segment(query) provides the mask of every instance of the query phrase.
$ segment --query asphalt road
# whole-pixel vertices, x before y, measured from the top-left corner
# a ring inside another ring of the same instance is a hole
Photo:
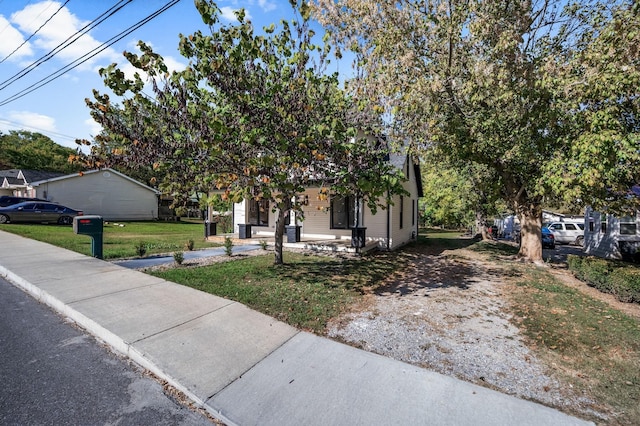
[[[148,425],[212,425],[206,417],[179,404],[164,394],[162,385],[148,376],[138,367],[115,355],[102,346],[97,341],[6,281],[0,279],[0,392],[0,425]]]

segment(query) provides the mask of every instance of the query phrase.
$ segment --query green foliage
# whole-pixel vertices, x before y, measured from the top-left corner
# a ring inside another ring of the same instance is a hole
[[[184,254],[182,251],[178,251],[173,253],[173,257],[176,264],[180,265],[183,263],[184,259]]]
[[[20,169],[59,172],[69,174],[82,170],[81,165],[73,164],[68,160],[76,154],[76,150],[59,145],[46,136],[39,133],[35,133],[26,131],[11,131],[7,134],[0,133],[0,169]]]
[[[331,46],[327,37],[322,44],[316,44],[309,20],[308,5],[301,4],[300,20],[284,21],[262,34],[257,34],[242,12],[237,13],[239,23],[235,25],[218,25],[220,11],[212,0],[199,0],[196,5],[205,23],[210,26],[210,35],[199,32],[181,37],[179,49],[190,65],[183,71],[168,74],[163,59],[143,43],[139,44],[142,55],[124,54],[131,65],[153,78],[154,101],[141,92],[142,86],[139,76],[130,81],[113,65],[101,70],[106,86],[120,96],[128,94],[121,106],[113,104],[108,96],[94,91],[95,101],[87,100],[92,116],[106,131],[96,141],[89,162],[125,164],[131,167],[152,168],[158,175],[160,189],[176,197],[218,189],[222,193],[221,201],[268,200],[277,213],[275,261],[281,264],[285,217],[292,211],[302,216],[302,207],[291,201],[310,183],[329,186],[337,193],[348,192],[363,199],[372,210],[385,202],[378,198],[402,191],[401,182],[385,159],[387,144],[375,137],[367,138],[358,129],[375,135],[382,127],[380,116],[341,90],[338,75],[325,73]]]
[[[381,3],[372,8],[369,0],[317,0],[317,17],[346,48],[350,48],[357,56],[359,78],[349,82],[349,87],[358,92],[366,93],[389,111],[395,132],[414,144],[416,150],[428,151],[454,165],[464,167],[471,163],[480,164],[492,173],[489,184],[480,189],[498,188],[503,199],[520,218],[523,235],[520,254],[534,261],[541,259],[540,222],[543,202],[561,200],[570,205],[588,200],[609,202],[612,195],[624,195],[640,174],[639,123],[640,49],[638,9],[625,0],[568,3],[563,0],[532,2],[453,1],[449,0],[393,2]]]
[[[188,239],[184,246],[185,250],[190,251],[192,251],[194,248],[194,244],[195,244],[193,239]]]
[[[143,241],[139,241],[135,246],[135,250],[137,255],[141,257],[143,257],[146,255],[147,251],[147,243]]]
[[[640,169],[640,98],[637,91],[640,86],[640,52],[637,48],[640,43],[640,18],[637,5],[633,7],[623,1],[592,10],[588,25],[588,29],[577,42],[575,53],[563,62],[559,62],[561,72],[542,82],[555,88],[555,97],[562,102],[564,116],[562,120],[570,129],[563,142],[565,149],[557,151],[544,168],[549,186],[562,196],[566,202],[578,199],[593,206],[619,212],[632,211],[640,206],[639,197],[628,197],[630,187],[637,183]]]
[[[265,240],[260,240],[259,243],[262,250],[266,250],[267,248],[267,241]]]
[[[640,268],[622,262],[609,260],[593,257],[583,257],[571,255],[568,259],[568,264],[569,268],[577,278],[581,280],[603,292],[612,294],[619,300],[623,302],[631,302],[640,303]]]
[[[224,245],[225,253],[227,256],[231,256],[233,251],[232,250],[233,246],[233,242],[232,238],[228,237],[225,237],[224,241]]]

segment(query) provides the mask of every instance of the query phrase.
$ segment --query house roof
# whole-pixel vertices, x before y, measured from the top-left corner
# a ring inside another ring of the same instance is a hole
[[[405,154],[390,153],[389,156],[389,163],[396,168],[402,170],[404,169],[406,162],[410,158]],[[418,194],[418,197],[423,197],[424,195],[419,162],[413,160],[414,173],[416,177],[416,182]]]
[[[64,173],[57,172],[45,171],[22,169],[10,169],[0,171],[0,177],[19,179],[23,183],[29,183],[60,176],[64,175]]]
[[[160,191],[150,187],[130,177],[110,168],[100,169],[92,170],[80,173],[76,173],[72,174],[55,177],[31,183],[34,188],[42,184],[52,182],[69,179],[80,178],[85,175],[89,175],[100,172],[107,172],[112,173],[121,177],[133,183],[157,194],[160,194]]]

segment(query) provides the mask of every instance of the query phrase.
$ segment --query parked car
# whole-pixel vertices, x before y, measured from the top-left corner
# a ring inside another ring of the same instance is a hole
[[[553,249],[555,248],[555,238],[553,233],[546,227],[542,227],[542,249],[546,248]]]
[[[583,245],[584,241],[584,221],[579,222],[577,221],[566,221],[562,222],[552,222],[545,225],[554,235],[556,242],[561,243]]]
[[[82,211],[72,209],[59,204],[50,202],[31,202],[23,202],[6,207],[0,207],[0,224],[11,222],[57,223],[64,225],[69,225],[73,223],[73,217],[83,215]]]
[[[5,207],[23,202],[32,201],[44,201],[46,202],[47,200],[36,198],[32,198],[12,196],[0,196],[0,207]]]

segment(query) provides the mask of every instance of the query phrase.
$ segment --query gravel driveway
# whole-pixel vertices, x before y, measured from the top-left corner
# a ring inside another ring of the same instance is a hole
[[[328,336],[372,352],[414,364],[468,381],[490,387],[505,393],[532,400],[567,411],[594,414],[589,408],[593,402],[576,394],[549,375],[547,369],[526,346],[518,330],[511,322],[507,307],[505,272],[470,250],[458,249],[455,254],[445,251],[439,254],[411,253],[410,265],[401,275],[392,277],[383,289],[366,296],[363,303],[331,323],[328,328]]]

